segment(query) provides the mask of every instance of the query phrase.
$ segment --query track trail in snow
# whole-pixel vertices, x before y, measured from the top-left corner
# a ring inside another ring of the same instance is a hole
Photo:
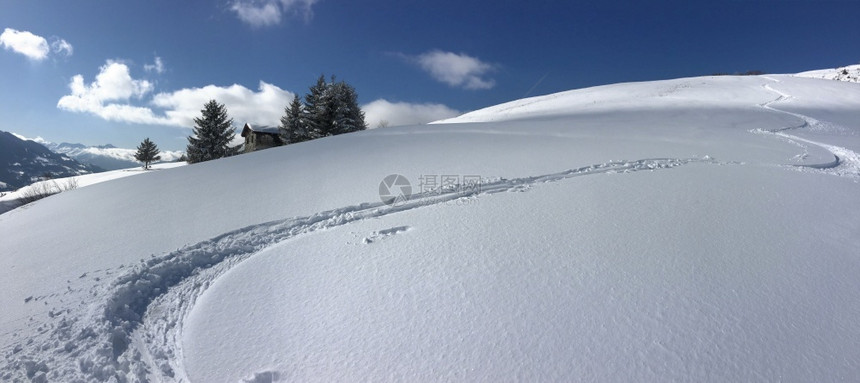
[[[789,102],[795,98],[791,95],[776,89],[769,84],[762,84],[764,89],[777,95],[777,98],[759,105],[765,109],[795,117],[803,121],[800,125],[769,130],[761,129],[755,129],[750,132],[757,134],[767,134],[779,137],[802,148],[804,152],[794,158],[799,161],[804,160],[808,155],[807,145],[813,145],[824,149],[833,154],[834,160],[828,163],[805,165],[794,165],[799,167],[818,170],[828,174],[853,178],[860,178],[860,154],[847,148],[823,143],[807,139],[787,132],[796,130],[819,127],[823,124],[818,120],[802,114],[777,109],[773,105],[778,103]],[[764,75],[764,78],[775,83],[779,83],[782,81]]]
[[[389,206],[381,202],[365,203],[321,212],[308,216],[291,218],[245,227],[163,255],[145,260],[127,270],[116,270],[117,277],[110,283],[94,284],[86,293],[95,304],[83,304],[51,317],[50,323],[40,323],[40,332],[26,341],[13,345],[6,357],[6,366],[0,366],[0,380],[15,380],[20,377],[38,381],[43,377],[51,381],[108,381],[112,379],[121,382],[167,381],[188,382],[182,363],[181,335],[182,323],[197,299],[216,278],[240,262],[268,247],[296,236],[359,221],[414,209],[500,193],[526,191],[536,184],[555,182],[588,175],[662,170],[695,163],[725,165],[706,156],[702,158],[656,158],[631,161],[616,161],[582,167],[552,174],[510,179],[500,178],[484,180],[477,186],[436,190],[410,197],[402,203]],[[409,230],[395,227],[394,232]],[[384,236],[389,232],[375,233]]]

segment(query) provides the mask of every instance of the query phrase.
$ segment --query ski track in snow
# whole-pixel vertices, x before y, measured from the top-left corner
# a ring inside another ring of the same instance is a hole
[[[802,148],[803,153],[792,158],[801,162],[808,156],[808,150],[806,144],[817,146],[829,151],[834,157],[833,161],[821,164],[801,165],[793,165],[798,168],[818,170],[827,174],[853,178],[860,178],[860,154],[844,147],[822,143],[786,133],[788,131],[823,127],[824,125],[821,121],[799,113],[790,112],[774,108],[773,104],[784,102],[790,102],[794,97],[771,87],[769,84],[763,84],[763,88],[768,91],[777,94],[778,98],[759,105],[763,108],[768,110],[793,116],[804,122],[797,126],[792,126],[769,130],[761,129],[754,129],[750,131],[755,134],[767,134],[776,136]],[[767,77],[763,78],[779,83],[779,80]]]
[[[52,313],[44,322],[32,321],[30,326],[38,326],[37,334],[4,347],[5,365],[0,367],[0,381],[54,381],[77,382],[105,381],[128,382],[165,381],[186,382],[180,341],[183,321],[197,299],[216,278],[240,262],[268,247],[299,235],[417,208],[499,193],[526,191],[535,185],[595,174],[626,173],[667,169],[693,163],[728,165],[706,156],[701,158],[656,158],[633,161],[613,161],[545,175],[511,179],[500,178],[483,180],[480,186],[465,190],[437,190],[413,196],[401,204],[389,206],[379,202],[362,204],[320,212],[310,216],[291,218],[245,227],[163,255],[142,260],[131,268],[124,267],[81,276],[94,280],[85,295],[91,303],[83,302],[58,313]],[[362,242],[366,244],[411,230],[407,225],[374,232]],[[120,274],[111,283],[98,283],[100,278]],[[265,378],[269,372],[263,371],[261,376]],[[68,293],[76,291],[70,287]]]

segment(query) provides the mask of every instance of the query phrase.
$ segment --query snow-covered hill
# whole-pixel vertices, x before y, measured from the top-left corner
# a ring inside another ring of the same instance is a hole
[[[74,185],[75,189],[134,175],[144,174],[148,172],[174,168],[186,165],[186,162],[174,162],[172,163],[162,163],[154,165],[148,170],[144,170],[140,167],[119,170],[107,171],[76,176],[56,178],[50,180],[38,181],[11,192],[6,192],[0,195],[0,214],[4,213],[20,206],[28,195],[32,195],[39,191],[44,192],[61,192],[68,188],[68,185]]]
[[[0,216],[0,278],[5,286],[0,305],[0,381],[282,381],[852,381],[860,378],[860,215],[860,107],[860,85],[775,74],[745,77],[706,77],[604,86],[516,101],[464,115],[446,124],[371,130],[111,181],[57,195]]]
[[[42,140],[41,143],[56,153],[64,154],[80,162],[92,164],[106,170],[116,170],[132,168],[141,165],[134,157],[137,149],[118,148],[112,145],[92,146],[86,146],[81,144],[59,143],[59,144]],[[179,159],[184,153],[180,151],[166,151],[162,150],[159,154],[163,162],[173,162]]]

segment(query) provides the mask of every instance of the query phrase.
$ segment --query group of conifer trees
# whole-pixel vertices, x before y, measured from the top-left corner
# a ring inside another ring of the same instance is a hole
[[[344,81],[336,82],[334,76],[327,82],[324,76],[320,76],[315,85],[311,86],[303,101],[297,95],[285,109],[285,114],[280,120],[279,130],[282,141],[287,145],[324,137],[364,130],[368,127],[364,120],[364,113],[358,105],[356,90]],[[194,119],[193,135],[188,137],[187,159],[190,164],[234,155],[239,153],[241,145],[236,146],[230,145],[236,135],[232,119],[228,116],[226,107],[215,100],[209,100],[201,111],[202,116]]]
[[[334,76],[327,82],[324,76],[320,76],[315,85],[311,86],[303,101],[297,95],[285,109],[285,115],[281,118],[280,130],[282,140],[287,144],[296,143],[329,136],[365,130],[367,126],[364,119],[364,113],[360,108],[357,101],[357,93],[353,87],[342,81],[336,82]]]

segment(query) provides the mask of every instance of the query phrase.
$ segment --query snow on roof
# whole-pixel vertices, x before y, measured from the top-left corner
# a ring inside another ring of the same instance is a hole
[[[279,128],[275,126],[269,126],[246,123],[243,128],[242,134],[243,138],[246,134],[246,129],[254,132],[272,134],[279,134]]]

